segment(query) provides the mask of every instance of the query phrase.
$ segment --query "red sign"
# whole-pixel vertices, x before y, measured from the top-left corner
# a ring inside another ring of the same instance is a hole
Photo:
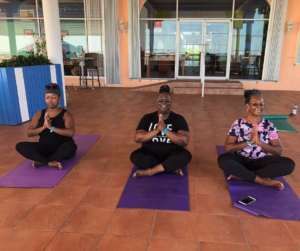
[[[158,27],[162,27],[162,22],[160,21],[155,21],[154,24],[154,26]]]

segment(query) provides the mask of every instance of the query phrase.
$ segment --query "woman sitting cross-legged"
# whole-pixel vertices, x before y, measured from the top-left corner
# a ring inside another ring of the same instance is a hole
[[[142,143],[142,147],[136,150],[131,154],[130,159],[132,163],[141,168],[141,169],[134,173],[133,177],[147,176],[151,176],[157,173],[164,172],[175,172],[182,176],[183,174],[181,168],[185,166],[190,161],[192,157],[190,152],[182,147],[187,146],[189,141],[189,130],[187,122],[182,116],[171,111],[171,99],[169,86],[165,85],[160,88],[160,93],[157,101],[158,107],[158,111],[145,115],[141,120],[137,128],[135,136],[135,141],[138,143]]]
[[[53,167],[63,168],[62,164],[58,161],[72,157],[76,154],[77,147],[72,137],[74,136],[75,130],[73,117],[70,112],[58,106],[61,99],[61,94],[60,87],[56,84],[49,83],[45,88],[45,101],[48,108],[37,112],[34,116],[27,131],[28,138],[29,137],[40,135],[39,142],[21,142],[16,145],[16,150],[23,156],[28,159],[33,160],[32,166],[36,167],[44,164]]]
[[[230,130],[225,143],[225,148],[226,154],[220,155],[218,161],[219,167],[231,175],[227,179],[241,179],[254,182],[266,186],[272,186],[282,190],[284,187],[280,181],[269,179],[291,174],[293,172],[295,165],[294,161],[286,157],[281,157],[282,149],[281,143],[274,124],[268,120],[260,117],[264,107],[264,101],[260,92],[254,89],[245,91],[245,103],[247,108],[248,114],[246,117],[235,121]],[[268,156],[268,152],[274,155],[272,156]]]

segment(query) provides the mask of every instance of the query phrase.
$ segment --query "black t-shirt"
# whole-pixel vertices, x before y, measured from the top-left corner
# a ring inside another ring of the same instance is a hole
[[[46,129],[39,134],[40,137],[39,142],[43,144],[45,146],[51,148],[56,148],[60,145],[65,142],[72,141],[74,141],[72,137],[63,136],[56,133],[53,131],[51,134],[49,129]],[[63,118],[66,111],[65,109],[61,109],[63,110],[56,116],[52,118],[51,117],[52,126],[59,128],[65,128],[65,124]],[[38,123],[38,127],[42,127],[44,124],[44,117],[46,112],[46,108],[41,112],[41,116]]]
[[[177,149],[182,147],[171,142],[169,138],[160,131],[156,136],[149,141],[142,144],[143,147],[153,152],[163,152],[168,154]],[[188,125],[184,117],[171,111],[167,119],[164,121],[168,129],[174,132],[178,132],[180,130],[189,131]],[[141,120],[136,130],[142,130],[149,131],[154,130],[157,126],[159,120],[158,115],[158,111],[145,115]]]

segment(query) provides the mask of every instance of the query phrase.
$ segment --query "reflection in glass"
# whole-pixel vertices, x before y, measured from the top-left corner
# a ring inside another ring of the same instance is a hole
[[[141,20],[140,23],[140,38],[141,54],[141,74],[142,78],[174,78],[175,76],[174,65],[175,67],[175,57],[176,35],[176,21],[155,21],[151,20],[147,21]]]
[[[36,20],[23,20],[15,19],[13,20],[1,20],[0,25],[0,54],[1,60],[10,58],[14,55],[28,55],[34,51],[34,45],[33,32],[38,33],[38,26]]]
[[[102,16],[102,7],[101,5],[102,1],[100,0],[86,0],[86,17],[89,18],[101,18]]]
[[[226,76],[227,60],[228,43],[229,33],[229,23],[213,22],[206,22],[206,31],[205,42],[206,46],[205,65],[205,76],[213,76],[222,77]]]
[[[7,1],[0,1],[0,17],[17,17],[26,18],[37,17],[36,10],[36,4],[35,0],[28,0],[24,1],[20,0],[11,0]]]
[[[268,29],[268,21],[234,21],[233,28],[232,46],[231,53],[231,57],[230,78],[241,79],[262,79],[262,75],[266,42],[267,35]]]
[[[81,73],[81,69],[77,60],[69,59],[80,56],[83,56],[86,51],[86,41],[85,28],[85,24],[84,20],[60,20],[63,55],[65,75],[78,75]]]
[[[145,1],[140,13],[140,18],[176,18],[176,0],[147,0],[149,1]]]
[[[202,44],[202,22],[181,22],[179,30],[179,53],[178,76],[189,76],[200,77],[200,44]]]
[[[268,19],[270,14],[270,7],[266,0],[235,0],[235,11],[234,16],[235,18],[246,19]]]
[[[99,55],[99,63],[98,61],[99,69],[99,74],[100,76],[104,76],[104,70],[103,45],[102,41],[103,37],[102,25],[102,21],[98,20],[89,20],[87,21],[87,25],[88,43],[89,53],[98,53]],[[98,75],[96,71],[94,71],[94,75]],[[90,71],[88,75],[91,75]]]
[[[192,0],[179,0],[178,7],[178,17],[181,18],[232,18],[232,10],[233,0],[196,0],[198,1]]]
[[[70,1],[62,0],[58,0],[59,6],[59,10],[60,18],[84,18],[84,5],[83,0],[68,0]],[[42,4],[42,0],[38,0],[39,17],[43,17],[43,11]]]

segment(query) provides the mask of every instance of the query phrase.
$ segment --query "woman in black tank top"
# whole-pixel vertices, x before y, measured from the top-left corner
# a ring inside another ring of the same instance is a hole
[[[50,83],[45,88],[45,100],[48,107],[46,109],[39,111],[35,114],[27,131],[27,135],[30,137],[40,135],[39,142],[21,142],[16,145],[16,150],[25,158],[33,160],[32,166],[35,167],[42,165],[46,165],[62,169],[63,167],[59,161],[73,157],[76,153],[77,147],[72,137],[74,136],[75,131],[74,120],[70,112],[58,106],[61,99],[61,92],[58,85]]]

